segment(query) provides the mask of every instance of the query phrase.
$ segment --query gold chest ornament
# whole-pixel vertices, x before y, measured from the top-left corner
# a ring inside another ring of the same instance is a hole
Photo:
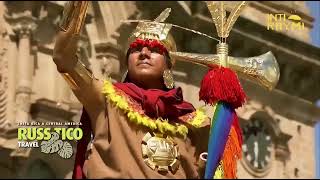
[[[172,171],[170,172],[175,173],[179,166],[179,156],[178,147],[171,137],[162,134],[158,134],[154,133],[154,135],[153,135],[148,132],[143,138],[142,141],[142,153],[144,160],[144,161],[151,169],[160,171],[165,172]]]

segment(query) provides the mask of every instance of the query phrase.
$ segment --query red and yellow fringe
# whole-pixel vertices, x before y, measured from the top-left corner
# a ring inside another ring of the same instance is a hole
[[[239,141],[238,140],[238,135],[234,127],[232,125],[230,132],[229,137],[226,144],[224,152],[222,158],[222,162],[223,168],[224,178],[231,179],[235,179],[236,177],[237,164],[237,160],[241,158],[242,152],[241,145]]]

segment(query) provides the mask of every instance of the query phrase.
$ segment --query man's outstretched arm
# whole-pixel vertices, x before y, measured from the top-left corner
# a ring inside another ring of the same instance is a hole
[[[94,78],[92,72],[87,69],[78,59],[76,55],[77,47],[77,43],[79,38],[79,34],[84,20],[88,3],[87,1],[69,1],[65,7],[63,16],[62,21],[60,25],[60,29],[56,36],[54,49],[53,52],[53,59],[56,65],[57,65],[57,69],[65,79],[67,81],[75,95],[78,99],[83,105],[92,119],[96,119],[99,114],[105,110],[105,99],[102,93],[102,89],[103,83],[100,81]]]

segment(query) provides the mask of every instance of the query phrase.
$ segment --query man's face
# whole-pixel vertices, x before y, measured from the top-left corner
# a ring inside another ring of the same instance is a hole
[[[157,48],[151,48],[147,46],[141,47],[143,46],[138,46],[134,48],[131,48],[130,52],[128,59],[128,72],[129,78],[132,82],[136,82],[140,84],[143,84],[158,81],[156,82],[163,83],[163,76],[162,76],[164,71],[167,67],[166,61],[164,55],[161,54]]]

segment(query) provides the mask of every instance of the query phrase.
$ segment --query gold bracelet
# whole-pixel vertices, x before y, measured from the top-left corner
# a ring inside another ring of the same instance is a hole
[[[62,77],[64,78],[71,88],[72,90],[76,90],[79,89],[78,85],[76,83],[72,77],[71,77],[69,73],[61,73]]]
[[[74,70],[83,80],[86,84],[91,85],[91,84],[93,80],[93,76],[92,72],[89,71],[85,66],[85,65],[78,60],[74,68]],[[61,73],[61,74],[67,82],[73,91],[74,90],[78,90],[79,88],[78,84],[76,82],[69,73]]]

